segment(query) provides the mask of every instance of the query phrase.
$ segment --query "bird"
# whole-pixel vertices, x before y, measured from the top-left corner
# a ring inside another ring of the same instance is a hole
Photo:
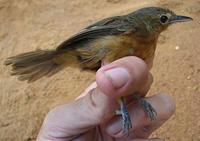
[[[103,19],[86,27],[76,34],[63,42],[54,49],[38,50],[20,54],[6,59],[4,63],[7,66],[12,66],[11,75],[17,75],[19,80],[28,82],[29,83],[33,82],[43,77],[50,77],[66,67],[73,67],[88,70],[97,71],[101,66],[102,62],[112,62],[120,58],[127,56],[136,56],[144,60],[145,60],[154,56],[159,35],[171,25],[175,23],[194,20],[191,17],[178,15],[166,8],[158,7],[145,7],[125,15],[115,16]],[[125,134],[128,134],[133,125],[129,115],[124,97],[120,97],[118,101],[120,109],[116,113],[122,115],[122,129]],[[135,96],[143,108],[148,117],[152,120],[156,119],[157,114],[153,107],[143,98],[143,97]]]

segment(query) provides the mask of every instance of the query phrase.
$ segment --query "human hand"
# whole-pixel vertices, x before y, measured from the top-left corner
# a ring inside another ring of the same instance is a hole
[[[145,96],[148,91],[153,80],[151,74],[150,74],[146,65],[142,60],[136,57],[125,57],[103,67],[96,74],[96,83],[94,83],[85,90],[78,99],[71,103],[57,107],[50,111],[45,119],[37,139],[39,141],[49,141],[53,140],[60,141],[67,141],[71,140],[76,141],[142,141],[163,141],[160,139],[147,139],[151,133],[161,126],[174,112],[175,108],[175,105],[172,99],[166,94],[158,94],[145,99],[154,107],[157,112],[157,119],[153,121],[150,120],[136,101],[135,102],[131,95],[135,92],[139,92],[141,95]],[[129,136],[124,135],[122,131],[121,117],[114,114],[119,107],[119,106],[115,100],[122,96],[126,96],[127,98],[129,113],[131,117],[133,127],[130,131]]]

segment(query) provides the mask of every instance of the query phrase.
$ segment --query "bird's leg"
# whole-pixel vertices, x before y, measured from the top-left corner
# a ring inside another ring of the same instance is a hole
[[[125,101],[125,100],[122,96],[119,100],[120,108],[120,110],[117,110],[116,113],[117,115],[121,115],[122,117],[123,125],[122,129],[125,134],[128,135],[129,133],[130,128],[132,128],[132,125],[129,113],[128,112],[127,107]]]
[[[150,103],[148,102],[138,94],[136,94],[138,93],[134,94],[134,98],[136,98],[139,102],[140,106],[142,107],[144,111],[151,120],[155,120],[157,116],[157,113]]]

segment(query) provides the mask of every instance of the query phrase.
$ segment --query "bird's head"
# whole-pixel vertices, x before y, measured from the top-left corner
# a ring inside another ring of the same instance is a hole
[[[192,20],[192,18],[190,17],[177,15],[172,11],[171,10],[158,7],[146,7],[148,8],[144,8],[140,9],[137,11],[130,14],[131,15],[130,17],[134,18],[138,21],[139,25],[138,23],[139,28],[145,28],[143,30],[144,33],[140,33],[142,34],[146,34],[145,31],[149,33],[158,33],[158,34],[165,30],[169,26],[175,23],[182,22],[184,22]],[[141,29],[139,30],[143,31]]]

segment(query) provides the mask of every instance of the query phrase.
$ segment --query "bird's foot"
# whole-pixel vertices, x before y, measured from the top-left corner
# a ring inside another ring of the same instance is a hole
[[[155,109],[154,109],[150,103],[140,96],[140,94],[136,93],[135,95],[134,93],[134,98],[138,100],[140,105],[143,109],[144,111],[151,120],[155,120],[157,117],[157,113]]]
[[[117,110],[116,113],[117,115],[121,115],[122,116],[122,120],[123,124],[122,129],[123,133],[127,135],[128,136],[129,135],[129,131],[132,127],[132,125],[129,113],[128,114],[128,110],[126,106],[124,101],[122,100],[120,103],[120,110]]]
[[[150,103],[145,100],[146,99],[140,98],[139,101],[140,106],[141,105],[144,110],[144,111],[151,120],[155,120],[157,117],[157,113]]]

